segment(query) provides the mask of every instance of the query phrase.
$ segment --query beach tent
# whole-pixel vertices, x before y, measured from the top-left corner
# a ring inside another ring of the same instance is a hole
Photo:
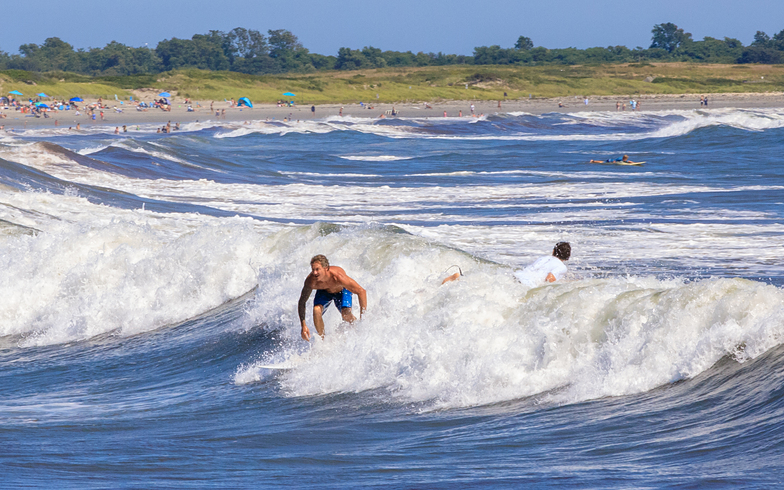
[[[83,102],[83,99],[79,97],[74,97],[68,100],[71,102]]]
[[[160,97],[167,97],[165,98],[171,97],[171,94],[167,92],[162,92],[157,95]]]
[[[284,96],[294,97],[296,96],[295,94],[290,92],[283,93]]]
[[[238,99],[238,107],[244,105],[246,105],[248,107],[253,108],[252,102],[246,97],[242,97]]]
[[[12,90],[14,91],[10,91],[9,94],[18,95],[22,96],[23,94],[20,92],[16,90]]]

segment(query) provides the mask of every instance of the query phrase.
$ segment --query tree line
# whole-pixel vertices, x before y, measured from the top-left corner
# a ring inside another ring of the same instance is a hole
[[[195,68],[217,71],[231,71],[255,75],[330,70],[354,70],[368,68],[430,66],[463,64],[484,65],[606,64],[648,61],[682,61],[716,63],[784,63],[784,30],[771,37],[761,31],[757,32],[751,45],[745,46],[737,39],[730,38],[718,39],[707,37],[700,41],[694,41],[691,34],[671,23],[656,24],[652,31],[652,44],[647,48],[621,46],[551,49],[535,45],[530,38],[521,35],[513,47],[503,48],[499,45],[475,47],[473,56],[437,53],[386,51],[370,46],[360,49],[340,48],[336,56],[327,56],[309,52],[292,32],[285,30],[269,30],[266,35],[258,31],[238,27],[228,32],[213,30],[205,34],[194,34],[191,39],[172,38],[160,41],[155,48],[133,47],[113,41],[102,48],[78,49],[57,37],[47,38],[42,45],[26,44],[19,47],[19,55],[0,51],[0,70],[16,69],[34,72],[69,72],[90,75],[114,76],[152,74],[183,68]]]

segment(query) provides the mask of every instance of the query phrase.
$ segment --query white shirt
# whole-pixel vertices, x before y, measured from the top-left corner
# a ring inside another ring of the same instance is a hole
[[[567,267],[561,260],[554,256],[550,255],[540,258],[522,270],[515,271],[514,276],[523,284],[530,287],[536,287],[545,283],[548,274],[552,273],[556,280],[560,280],[564,276],[567,271]]]

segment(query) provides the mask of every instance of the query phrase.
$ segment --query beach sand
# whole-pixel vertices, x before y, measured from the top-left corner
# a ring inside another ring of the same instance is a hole
[[[542,114],[556,112],[616,111],[616,102],[626,103],[626,110],[630,113],[629,97],[613,96],[589,96],[587,106],[583,97],[565,97],[545,99],[502,100],[500,109],[497,101],[451,101],[430,103],[431,109],[421,103],[375,104],[371,110],[367,104],[363,107],[358,104],[332,104],[316,105],[315,116],[311,111],[311,106],[279,107],[273,104],[255,104],[253,108],[231,108],[225,101],[213,102],[215,110],[225,109],[225,116],[217,117],[210,110],[210,101],[193,101],[194,112],[187,112],[187,106],[174,99],[171,113],[152,108],[142,113],[126,103],[122,105],[115,101],[109,101],[109,109],[104,109],[104,121],[98,116],[94,122],[83,110],[80,116],[76,116],[74,111],[62,111],[50,114],[49,118],[25,116],[17,111],[0,109],[7,117],[0,120],[0,126],[4,125],[6,131],[40,128],[74,128],[78,122],[82,129],[98,127],[111,131],[116,127],[128,126],[130,132],[138,126],[164,125],[168,122],[184,124],[197,121],[221,123],[226,121],[239,122],[265,120],[281,120],[289,118],[293,121],[325,118],[338,115],[342,106],[344,116],[375,118],[390,111],[394,108],[400,117],[443,117],[445,110],[449,117],[457,117],[461,110],[464,117],[471,117],[470,104],[475,104],[475,114],[518,113]],[[784,108],[784,92],[755,94],[705,94],[709,100],[707,109],[732,108],[754,109],[761,108]],[[655,95],[633,96],[640,104],[639,111],[694,110],[706,109],[700,105],[700,94],[685,94],[681,95]],[[80,107],[96,101],[87,99]],[[123,108],[123,113],[115,112],[114,107]],[[565,105],[559,109],[558,103]]]

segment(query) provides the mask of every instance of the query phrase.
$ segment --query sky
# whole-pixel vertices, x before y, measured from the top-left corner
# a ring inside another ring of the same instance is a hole
[[[286,29],[294,33],[305,47],[316,54],[335,55],[340,47],[361,48],[369,45],[383,50],[436,52],[471,55],[475,46],[513,47],[519,35],[530,37],[536,46],[551,48],[608,46],[647,47],[651,44],[651,30],[655,24],[671,22],[691,33],[694,39],[733,37],[749,45],[758,29],[772,35],[784,29],[784,0],[591,0],[330,0],[132,0],[128,3],[109,0],[72,0],[67,2],[48,0],[27,0],[17,7],[7,6],[3,9],[7,15],[0,29],[0,50],[16,55],[20,45],[29,43],[42,44],[47,37],[58,37],[77,48],[102,47],[113,40],[130,46],[156,46],[162,39],[185,38],[212,30],[228,31],[236,27],[258,30]]]

